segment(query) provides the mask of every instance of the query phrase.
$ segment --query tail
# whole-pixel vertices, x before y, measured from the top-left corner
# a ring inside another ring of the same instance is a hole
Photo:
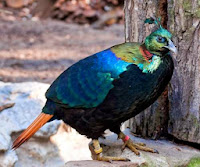
[[[43,125],[53,117],[53,115],[42,113],[33,121],[33,123],[21,134],[20,135],[14,142],[12,146],[12,149],[17,149],[19,147],[30,138],[40,129]]]

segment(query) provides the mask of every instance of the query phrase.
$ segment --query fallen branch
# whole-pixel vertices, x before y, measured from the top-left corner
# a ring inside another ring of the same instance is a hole
[[[7,109],[12,107],[16,104],[14,103],[7,103],[9,104],[5,104],[1,106],[0,107],[0,112],[4,110],[5,109]]]

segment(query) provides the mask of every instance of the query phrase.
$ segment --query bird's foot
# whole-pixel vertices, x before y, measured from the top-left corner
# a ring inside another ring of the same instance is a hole
[[[120,135],[119,133],[118,138],[122,139],[124,143],[123,147],[122,145],[122,150],[126,149],[124,148],[127,147],[131,150],[137,155],[140,155],[140,152],[137,150],[147,151],[145,152],[160,153],[155,149],[153,149],[148,147],[143,143],[135,143],[129,138],[130,137],[126,135],[122,132],[120,132]]]
[[[101,148],[98,140],[94,140],[92,141],[93,143],[89,145],[90,150],[92,154],[92,158],[93,160],[104,161],[108,162],[117,161],[130,161],[129,159],[121,157],[104,156],[102,154],[102,150],[103,152],[102,146]]]
[[[95,156],[92,156],[93,160],[104,161],[113,163],[111,162],[113,161],[130,161],[128,158],[118,157],[107,156],[103,156],[101,152],[100,154],[96,154]]]

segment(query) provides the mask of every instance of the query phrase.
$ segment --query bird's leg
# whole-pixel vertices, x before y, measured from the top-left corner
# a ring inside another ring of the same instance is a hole
[[[130,161],[129,159],[121,157],[104,156],[102,155],[102,151],[103,151],[102,147],[100,147],[99,141],[95,139],[93,139],[92,142],[93,143],[89,145],[90,150],[92,154],[92,159],[94,160],[105,161],[109,162],[116,161]]]
[[[147,147],[146,147],[144,143],[133,143],[133,141],[129,138],[130,137],[126,135],[122,132],[121,131],[118,135],[118,138],[123,140],[124,144],[122,148],[123,150],[126,146],[127,147],[131,150],[137,155],[141,155],[140,154],[138,150],[146,151],[147,152],[158,153],[158,151],[154,149]]]

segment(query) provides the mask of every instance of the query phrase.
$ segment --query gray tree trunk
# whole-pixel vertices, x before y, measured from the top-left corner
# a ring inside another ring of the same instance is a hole
[[[174,35],[174,41],[178,49],[179,53],[176,58],[177,62],[174,74],[171,83],[169,98],[170,98],[169,127],[168,129],[169,133],[179,139],[191,142],[200,143],[200,0],[168,0],[168,7],[169,15],[168,22],[169,28]]]
[[[144,21],[146,17],[157,16],[161,16],[162,20],[163,26],[168,28],[172,33],[174,37],[173,39],[179,51],[179,55],[176,58],[177,61],[175,70],[171,84],[169,94],[170,104],[167,95],[169,90],[166,90],[160,98],[150,107],[126,123],[131,129],[135,133],[146,137],[157,138],[166,134],[169,133],[182,140],[193,142],[200,143],[200,68],[200,40],[199,42],[200,34],[199,26],[200,10],[200,4],[198,0],[151,0],[147,1],[143,0],[125,0],[125,29],[126,41],[140,42],[144,41],[144,39],[151,31],[151,27],[148,25],[144,25]]]

